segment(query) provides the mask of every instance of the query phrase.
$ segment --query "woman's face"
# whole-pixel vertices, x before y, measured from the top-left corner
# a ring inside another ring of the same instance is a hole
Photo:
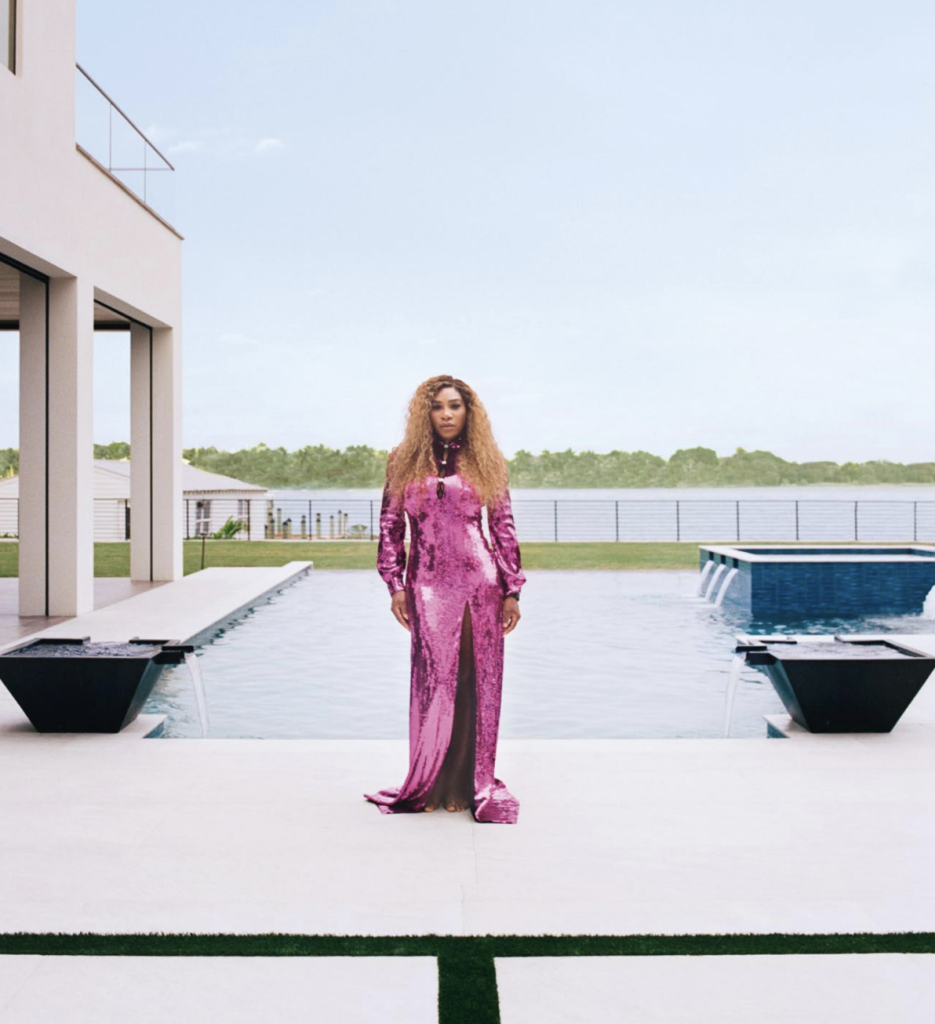
[[[437,436],[443,441],[448,441],[459,436],[464,427],[467,415],[465,403],[459,391],[451,386],[440,389],[434,397],[430,414],[433,427]]]

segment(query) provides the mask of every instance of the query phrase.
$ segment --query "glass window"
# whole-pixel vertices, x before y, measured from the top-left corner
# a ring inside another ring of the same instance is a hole
[[[200,537],[210,532],[211,509],[211,500],[196,500],[196,535]]]
[[[0,64],[11,71],[15,71],[15,28],[16,0],[0,0]]]

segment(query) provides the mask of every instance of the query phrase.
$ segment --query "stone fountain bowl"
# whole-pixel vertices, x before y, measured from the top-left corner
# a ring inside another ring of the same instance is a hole
[[[935,658],[912,648],[886,641],[847,640],[836,637],[830,641],[769,640],[763,643],[739,644],[735,651],[745,656],[747,663],[765,673],[794,721],[813,733],[868,732],[890,732],[935,668]]]
[[[91,732],[116,733],[135,720],[166,665],[179,663],[194,647],[170,641],[134,638],[127,642],[90,642],[89,636],[80,639],[41,638],[0,654],[0,679],[38,732]]]

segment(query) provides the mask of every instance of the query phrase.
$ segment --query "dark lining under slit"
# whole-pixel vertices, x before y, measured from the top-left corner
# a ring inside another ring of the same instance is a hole
[[[470,604],[466,601],[461,626],[457,686],[451,733],[445,757],[428,800],[442,806],[449,798],[456,797],[467,803],[468,808],[473,808],[477,702],[476,697],[476,668],[473,639],[473,621],[470,610]]]

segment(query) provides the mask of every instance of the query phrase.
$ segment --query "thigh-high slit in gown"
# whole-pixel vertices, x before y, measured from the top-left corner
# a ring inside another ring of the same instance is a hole
[[[408,775],[401,786],[364,795],[384,813],[422,811],[443,768],[451,788],[463,791],[478,822],[516,823],[520,803],[494,774],[500,712],[504,646],[502,611],[504,595],[518,593],[525,582],[508,491],[488,506],[489,544],[482,530],[481,504],[470,482],[461,476],[455,459],[453,471],[443,478],[444,496],[437,497],[438,476],[427,476],[423,494],[417,482],[410,483],[401,501],[384,489],[381,507],[377,568],[391,594],[405,589],[411,630],[411,658]],[[410,527],[410,553],[407,567],[404,540],[407,514]],[[462,635],[472,639],[470,652],[461,651]]]

